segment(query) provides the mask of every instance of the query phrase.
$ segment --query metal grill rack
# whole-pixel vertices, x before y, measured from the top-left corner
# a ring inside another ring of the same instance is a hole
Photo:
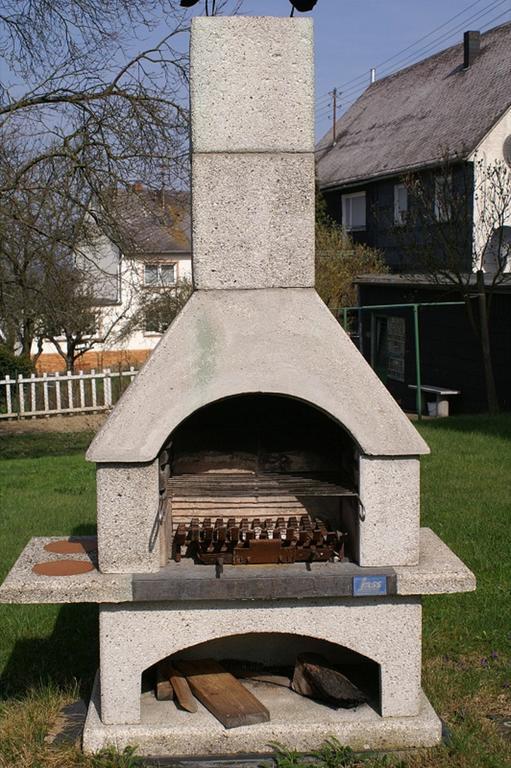
[[[325,561],[336,558],[340,559],[344,558],[344,542],[346,534],[340,531],[331,531],[328,524],[318,519],[313,520],[309,515],[302,515],[299,520],[296,516],[263,519],[230,518],[226,521],[218,517],[214,523],[211,518],[193,518],[189,524],[179,523],[173,542],[173,555],[175,560],[179,562],[182,555],[182,548],[186,546],[186,554],[205,564],[228,564],[239,565]]]
[[[311,497],[318,496],[328,496],[335,497],[346,496],[357,497],[356,491],[342,485],[331,475],[320,473],[313,475],[287,474],[259,474],[239,473],[235,474],[225,473],[187,474],[172,476],[168,482],[167,489],[170,496],[189,497],[207,496],[212,497],[225,497],[286,495]]]

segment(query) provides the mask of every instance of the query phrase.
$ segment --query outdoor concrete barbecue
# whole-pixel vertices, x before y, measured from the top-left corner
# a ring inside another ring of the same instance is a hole
[[[429,448],[314,291],[314,163],[312,22],[304,19],[217,17],[193,19],[191,50],[193,257],[195,292],[92,443],[86,457],[97,464],[97,559],[89,539],[71,555],[46,546],[50,539],[32,539],[0,589],[3,602],[96,602],[100,604],[100,670],[90,705],[83,741],[86,751],[136,744],[140,754],[184,756],[267,752],[272,741],[309,752],[330,735],[359,750],[431,746],[441,739],[441,723],[421,690],[421,595],[474,590],[475,577],[432,531],[420,528],[419,459]],[[350,708],[336,708],[277,684],[235,677],[217,662],[231,660],[272,668],[292,668],[306,653],[327,661],[319,671],[323,688],[329,689],[325,669],[340,670],[349,690],[363,691]],[[167,666],[160,682],[184,676],[200,703],[183,709],[167,686],[160,700],[144,684],[146,672],[163,660]],[[67,558],[94,563],[93,572],[67,576],[36,575],[34,564]],[[212,715],[215,674],[236,688],[241,713]],[[240,685],[260,703],[247,715]]]

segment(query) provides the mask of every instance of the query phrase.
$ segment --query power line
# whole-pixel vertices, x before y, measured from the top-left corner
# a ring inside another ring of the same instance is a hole
[[[384,69],[382,74],[385,76],[405,67],[408,63],[412,64],[420,60],[418,57],[422,56],[461,31],[465,29],[466,25],[487,15],[504,3],[509,0],[494,0],[491,3],[465,19],[462,23],[448,30],[431,42],[415,51],[412,56],[407,56],[403,59],[399,59],[392,67],[388,67]],[[401,56],[401,55],[432,35],[445,27],[455,19],[464,14],[482,0],[477,0],[462,11],[461,11],[428,33],[406,47],[386,59],[376,66],[377,71],[386,64]],[[367,78],[367,73],[363,73],[341,84],[340,88]],[[347,89],[342,92],[344,96],[363,90],[364,86],[361,82],[360,84]],[[496,18],[502,18],[500,17],[509,11],[503,13]]]
[[[464,10],[456,14],[445,22],[394,55],[389,57],[379,64],[379,68],[392,61],[396,62],[390,67],[385,67],[382,74],[386,77],[419,61],[428,57],[424,55],[440,44],[459,34],[461,30],[466,30],[468,24],[483,18],[509,0],[494,0],[483,8],[466,18],[459,24],[447,30],[431,42],[415,51],[413,55],[400,59],[403,53],[413,48],[420,42],[429,38],[434,34],[447,26],[454,20],[464,15],[472,8],[479,4],[482,0],[476,0]],[[361,83],[350,87],[342,91],[340,86],[336,89],[338,98],[337,105],[338,111],[345,112],[358,98],[365,89],[365,84]],[[332,104],[331,99],[333,91],[320,97],[316,112],[316,120],[331,119],[331,113]],[[509,8],[479,25],[482,31],[487,31],[494,23],[511,12]],[[369,78],[369,71],[345,82],[345,86],[358,80]],[[322,103],[327,99],[329,103]]]
[[[341,106],[344,114],[349,108],[358,98],[361,94],[359,93],[347,101],[343,101]],[[507,10],[487,21],[485,26],[488,28],[483,31],[485,31],[490,28],[493,23],[501,18],[510,12]]]
[[[377,67],[383,67],[384,64],[388,64],[389,61],[393,61],[398,56],[400,56],[411,48],[415,48],[416,45],[445,27],[460,16],[461,16],[483,0],[477,0],[466,8],[445,21],[426,35],[424,35],[417,40],[409,45],[405,48],[387,59],[379,64],[377,64]],[[493,6],[501,4],[508,1],[506,0],[500,0],[500,4],[497,0],[494,0],[488,5],[481,9],[485,12],[492,9]],[[461,23],[463,28],[469,21],[473,21],[474,16],[471,16]],[[436,44],[437,40],[432,42]]]
[[[467,23],[477,20],[487,15],[500,6],[509,0],[496,0],[480,12],[470,17],[464,21],[462,25],[448,31],[439,37],[432,43],[419,49],[412,58],[408,57],[401,61],[396,62],[391,68],[384,68],[381,74],[385,77],[403,69],[425,58],[425,54],[431,51],[438,46],[441,42],[445,42],[456,35],[462,30],[464,30]],[[353,86],[342,92],[343,97],[348,97],[356,93],[360,93],[366,88],[362,84],[357,86]],[[507,8],[505,11],[488,21],[484,22],[483,26],[488,27],[496,21],[510,12]],[[397,54],[393,57],[390,57],[387,61],[396,58]],[[367,78],[367,73],[362,76]]]
[[[416,61],[418,60],[414,57],[418,55],[422,57],[422,53],[426,53],[434,49],[439,43],[444,42],[455,35],[458,35],[460,31],[465,30],[466,24],[479,19],[487,15],[504,3],[508,3],[508,0],[493,0],[495,1],[478,13],[473,15],[464,21],[463,23],[447,31],[430,44],[419,49],[412,58],[406,56],[404,61]],[[396,63],[389,69],[395,71],[404,67],[406,64]],[[507,9],[502,15],[509,12]]]
[[[407,66],[416,63],[428,53],[434,50],[439,44],[444,43],[451,38],[458,35],[466,26],[469,22],[476,21],[490,13],[509,0],[494,0],[491,4],[481,11],[464,20],[462,24],[448,30],[429,44],[418,49],[413,56],[408,56],[403,59],[399,59],[390,67],[383,68],[382,74],[386,76],[406,67]],[[355,89],[348,89],[347,93],[352,93]]]
[[[485,32],[490,30],[493,23],[509,13],[511,13],[511,11],[507,10],[492,19],[488,22],[486,22],[487,26],[481,30]]]
[[[428,33],[419,38],[400,51],[376,65],[377,69],[384,66],[386,64],[402,54],[415,47],[417,44],[430,37],[438,31],[442,29],[460,16],[463,15],[472,8],[484,0],[476,0],[465,9],[451,17],[442,24],[436,27]],[[365,77],[365,74],[361,74],[343,83],[338,87],[342,88]],[[471,19],[467,19],[463,24],[467,23]],[[492,4],[491,2],[490,6],[486,6],[489,8]]]

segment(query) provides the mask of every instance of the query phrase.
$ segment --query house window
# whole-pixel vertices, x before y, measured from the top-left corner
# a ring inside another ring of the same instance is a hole
[[[145,315],[143,325],[143,331],[145,335],[160,335],[164,333],[170,322],[165,322],[158,314],[157,312],[149,311]]]
[[[403,184],[396,184],[394,187],[394,224],[400,226],[405,225],[408,211],[408,192],[407,187]]]
[[[176,283],[176,264],[159,264],[144,264],[144,286],[154,288],[158,288],[172,286]]]
[[[436,220],[440,222],[444,222],[449,221],[451,217],[452,201],[452,175],[439,175],[435,177],[434,184],[434,212]]]
[[[511,135],[508,135],[504,142],[503,148],[503,152],[504,160],[511,169]]]
[[[342,222],[345,229],[350,231],[355,230],[366,230],[366,192],[359,192],[350,194],[342,195]]]
[[[504,226],[494,229],[486,244],[482,258],[482,267],[486,272],[493,273],[502,272],[509,273],[511,269],[511,225],[509,226]]]

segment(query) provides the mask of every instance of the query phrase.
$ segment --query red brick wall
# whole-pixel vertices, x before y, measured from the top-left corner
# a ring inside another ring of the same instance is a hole
[[[82,370],[88,373],[91,369],[100,370],[107,368],[116,369],[120,367],[124,369],[132,366],[138,369],[148,357],[152,350],[130,350],[97,352],[93,350],[86,353],[78,359],[75,365],[75,370]],[[42,354],[39,358],[36,365],[36,369],[38,373],[46,373],[65,372],[66,367],[63,358],[55,352],[50,354]]]

